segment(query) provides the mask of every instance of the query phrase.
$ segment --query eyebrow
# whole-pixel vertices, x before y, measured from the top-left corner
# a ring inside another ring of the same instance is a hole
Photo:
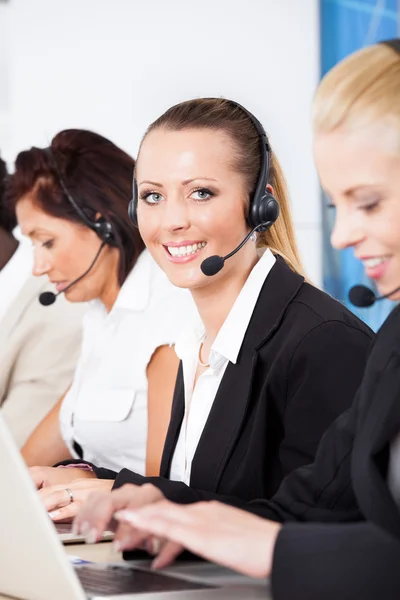
[[[34,228],[34,229],[29,232],[30,233],[25,234],[22,232],[23,234],[30,238],[36,236],[34,235],[39,235],[42,233],[48,235],[52,235],[50,231],[40,228]]]
[[[200,177],[189,178],[191,179],[183,180],[181,183],[181,185],[185,186],[194,181],[198,180],[213,181],[217,181],[217,180],[213,178],[198,176]],[[162,183],[146,180],[144,180],[138,183],[140,184],[138,185],[147,184],[157,187],[162,188],[164,187]]]

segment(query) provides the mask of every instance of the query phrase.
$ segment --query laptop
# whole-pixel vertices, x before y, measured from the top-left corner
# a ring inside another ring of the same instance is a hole
[[[128,563],[100,564],[90,563],[72,564],[65,551],[57,532],[42,503],[23,460],[0,414],[0,458],[3,480],[8,485],[3,485],[0,496],[0,594],[26,600],[79,600],[107,598],[111,600],[133,599],[158,600],[213,600],[224,600],[268,598],[268,589],[265,582],[256,582],[206,562],[177,565],[161,572],[151,571],[149,561],[133,561]]]

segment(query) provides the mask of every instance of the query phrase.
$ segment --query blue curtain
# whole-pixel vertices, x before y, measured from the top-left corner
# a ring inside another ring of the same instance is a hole
[[[386,39],[397,37],[399,16],[398,5],[398,0],[320,0],[321,72],[321,77],[339,61],[354,51],[365,46]],[[357,283],[362,283],[371,287],[371,283],[365,276],[363,267],[360,262],[354,258],[352,250],[336,251],[332,249],[329,242],[334,216],[326,207],[327,203],[324,199],[323,208],[323,263],[324,287],[330,294],[341,301],[375,330],[379,328],[393,307],[393,302],[386,300],[376,303],[373,307],[366,309],[359,309],[352,306],[348,300],[348,290]]]

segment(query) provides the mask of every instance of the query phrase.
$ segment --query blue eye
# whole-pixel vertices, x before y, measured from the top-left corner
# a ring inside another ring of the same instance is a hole
[[[141,200],[150,205],[154,205],[159,203],[162,199],[162,195],[156,192],[144,192],[140,197]]]
[[[209,199],[214,196],[214,193],[210,190],[206,188],[199,188],[195,190],[191,194],[193,198],[194,199],[198,201],[204,201]],[[197,197],[194,196],[198,195],[197,196]]]

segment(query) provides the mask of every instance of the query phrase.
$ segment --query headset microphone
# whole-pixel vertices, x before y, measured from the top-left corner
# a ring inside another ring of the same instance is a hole
[[[381,296],[376,296],[373,290],[363,285],[356,285],[351,288],[348,295],[350,302],[355,306],[362,308],[366,308],[372,306],[376,302],[388,298],[400,290],[400,286],[389,293],[385,295]]]
[[[224,257],[217,255],[213,255],[207,258],[201,263],[200,267],[202,272],[207,276],[213,276],[217,274],[224,267],[225,261],[237,253],[245,244],[249,240],[253,233],[262,228],[262,232],[266,230],[276,221],[270,221],[270,222],[261,224],[253,229],[235,249]],[[278,204],[275,205],[278,207]]]
[[[72,282],[62,290],[56,294],[52,292],[44,292],[39,295],[39,301],[42,306],[49,306],[53,304],[61,293],[64,293],[81,280],[91,271],[98,259],[102,250],[107,243],[104,239],[94,259],[89,267],[82,275]]]

